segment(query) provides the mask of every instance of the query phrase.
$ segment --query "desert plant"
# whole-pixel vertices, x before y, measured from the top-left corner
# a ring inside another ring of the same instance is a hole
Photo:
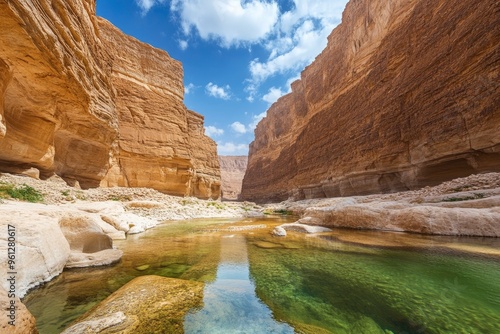
[[[37,190],[32,187],[25,184],[16,187],[15,185],[7,183],[0,183],[0,198],[12,198],[34,203],[43,201],[43,194]]]
[[[441,201],[446,202],[450,202],[465,201],[470,200],[481,199],[485,197],[486,196],[482,193],[474,193],[474,196],[456,197],[452,197],[446,198]]]

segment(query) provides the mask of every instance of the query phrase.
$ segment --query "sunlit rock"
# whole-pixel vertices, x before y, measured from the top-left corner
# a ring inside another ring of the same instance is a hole
[[[129,282],[103,301],[96,307],[82,317],[78,321],[63,332],[65,334],[86,332],[90,330],[94,333],[129,333],[133,334],[150,333],[182,333],[184,317],[188,311],[201,305],[203,297],[203,283],[156,276],[141,276]]]
[[[255,129],[255,140],[251,143],[247,170],[243,183],[242,198],[262,202],[359,195],[415,189],[472,174],[500,170],[500,116],[497,84],[500,73],[497,65],[499,45],[497,1],[452,0],[420,1],[378,1],[363,0],[348,2],[343,14],[342,22],[329,36],[327,46],[301,74],[301,78],[291,85],[292,92],[282,97],[270,107],[266,116]]]
[[[0,287],[0,308],[2,316],[0,318],[0,332],[12,334],[37,334],[39,333],[36,327],[36,323],[35,319],[18,297],[13,298],[9,298],[7,291]],[[13,318],[9,318],[12,313]],[[8,323],[14,321],[10,324]]]

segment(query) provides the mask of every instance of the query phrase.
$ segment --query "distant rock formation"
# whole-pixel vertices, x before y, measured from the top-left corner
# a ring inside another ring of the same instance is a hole
[[[330,34],[327,48],[302,72],[300,81],[292,83],[292,92],[273,104],[255,130],[255,141],[250,145],[249,164],[243,183],[242,198],[260,202],[367,194],[419,188],[474,173],[500,170],[500,39],[497,1],[449,0],[381,1],[351,0],[345,8],[342,23]]]
[[[245,172],[247,167],[248,157],[246,156],[219,156],[219,161],[221,172],[221,182],[222,198],[230,200],[237,200],[241,192],[242,183]]]
[[[220,175],[215,142],[203,134],[203,116],[186,109],[183,103],[183,72],[181,63],[171,58],[167,53],[124,34],[106,20],[95,17],[95,0],[77,0],[63,1],[35,0],[27,2],[18,1],[0,1],[0,159],[0,171],[20,173],[26,171],[34,175],[33,168],[37,169],[41,178],[46,178],[55,173],[70,183],[84,187],[111,186],[150,187],[173,195],[189,195],[204,198],[218,198],[220,194]]]

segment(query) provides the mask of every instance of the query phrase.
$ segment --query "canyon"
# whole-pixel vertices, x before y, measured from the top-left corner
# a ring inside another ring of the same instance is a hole
[[[240,196],[243,178],[246,170],[248,160],[248,156],[219,156],[219,163],[221,171],[221,195],[222,199],[233,200],[237,200]]]
[[[184,94],[182,63],[172,58],[165,52],[126,35],[104,19],[97,17],[95,0],[50,1],[37,0],[33,1],[0,1],[0,75],[0,172],[26,173],[37,178],[45,179],[55,174],[63,178],[68,184],[84,188],[99,187],[148,187],[173,195],[215,199],[220,197],[220,174],[215,142],[204,134],[203,116],[187,109],[183,102]]]
[[[183,65],[165,52],[125,34],[107,20],[96,16],[96,0],[0,0],[0,185],[6,188],[0,195],[0,225],[6,231],[10,225],[17,229],[17,298],[7,297],[8,280],[0,285],[0,306],[6,311],[8,303],[17,302],[18,322],[15,333],[37,333],[35,320],[20,300],[36,287],[73,268],[112,265],[85,277],[108,285],[103,293],[116,292],[70,326],[66,333],[179,331],[188,311],[200,307],[211,283],[224,274],[216,274],[219,258],[228,257],[220,272],[242,263],[258,284],[249,285],[251,292],[272,291],[271,297],[290,291],[290,295],[273,303],[278,307],[325,310],[327,322],[332,314],[326,301],[314,306],[325,295],[316,282],[341,282],[320,286],[346,291],[351,295],[331,295],[341,313],[351,303],[356,316],[347,315],[345,329],[359,316],[360,305],[380,314],[379,301],[387,301],[388,316],[397,315],[411,324],[419,308],[433,310],[427,300],[444,299],[443,307],[435,308],[435,327],[442,324],[449,306],[464,305],[481,297],[454,301],[447,293],[447,283],[395,304],[390,297],[410,292],[408,283],[422,281],[401,274],[404,263],[378,276],[374,272],[350,271],[357,266],[369,269],[381,246],[407,251],[421,245],[424,256],[437,240],[441,258],[444,249],[457,251],[461,261],[469,255],[497,261],[500,230],[500,123],[498,6],[494,0],[349,1],[340,24],[330,35],[327,48],[303,72],[290,93],[277,100],[257,127],[249,156],[217,156],[216,143],[204,134],[204,117],[184,106]],[[498,317],[487,307],[481,319],[460,307],[446,325],[461,327],[461,318],[489,329]],[[489,281],[497,292],[498,265],[489,276],[486,264],[477,270],[485,279],[466,281],[470,291],[477,285],[485,296]],[[41,194],[41,203],[27,203],[3,194],[27,186]],[[137,278],[120,287],[120,275],[101,276],[108,269],[119,269],[126,263]],[[307,315],[303,324],[293,314],[288,321],[310,333],[319,333],[315,316]],[[156,226],[166,229],[157,236],[157,242],[133,236]],[[0,262],[7,263],[7,233],[0,235]],[[362,281],[347,281],[348,276],[365,279],[376,277],[369,292]],[[380,286],[393,287],[402,282],[404,290],[380,294]],[[469,262],[454,263],[447,275],[457,274],[456,267],[470,269]],[[295,289],[318,294],[299,302]],[[360,332],[376,322],[363,315]],[[456,236],[492,237],[488,240],[460,239]],[[70,304],[51,302],[60,313]],[[126,248],[125,242],[136,247],[125,254],[116,244]],[[95,295],[97,290],[74,288],[83,294]],[[247,201],[280,203],[263,207]],[[171,327],[155,322],[158,313]],[[432,239],[427,234],[455,237],[447,239]],[[267,264],[266,257],[274,251],[277,258]],[[443,279],[437,274],[429,283],[429,287]],[[11,330],[4,316],[0,328]],[[253,316],[251,323],[262,323],[263,317]],[[309,287],[302,283],[303,277],[314,282]],[[152,259],[140,258],[147,249]],[[7,276],[7,267],[2,266],[0,276]],[[241,289],[226,282],[221,287]],[[279,282],[280,273],[292,273]],[[301,233],[312,234],[300,242]],[[297,256],[312,251],[308,259]],[[373,300],[365,297],[375,290]],[[386,263],[394,264],[394,255]]]
[[[301,73],[301,79],[292,83],[292,92],[275,102],[255,130],[255,140],[251,143],[247,171],[244,178],[241,199],[260,202],[277,202],[288,199],[297,200],[383,193],[417,189],[476,173],[500,171],[500,143],[499,44],[497,3],[493,0],[481,1],[379,1],[357,0],[347,3],[342,22],[329,36],[327,48]]]

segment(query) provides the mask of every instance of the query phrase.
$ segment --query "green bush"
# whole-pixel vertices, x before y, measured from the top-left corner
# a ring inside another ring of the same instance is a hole
[[[43,201],[43,194],[32,187],[25,184],[21,186],[16,187],[12,184],[4,183],[0,183],[0,198],[12,198],[34,203]]]

